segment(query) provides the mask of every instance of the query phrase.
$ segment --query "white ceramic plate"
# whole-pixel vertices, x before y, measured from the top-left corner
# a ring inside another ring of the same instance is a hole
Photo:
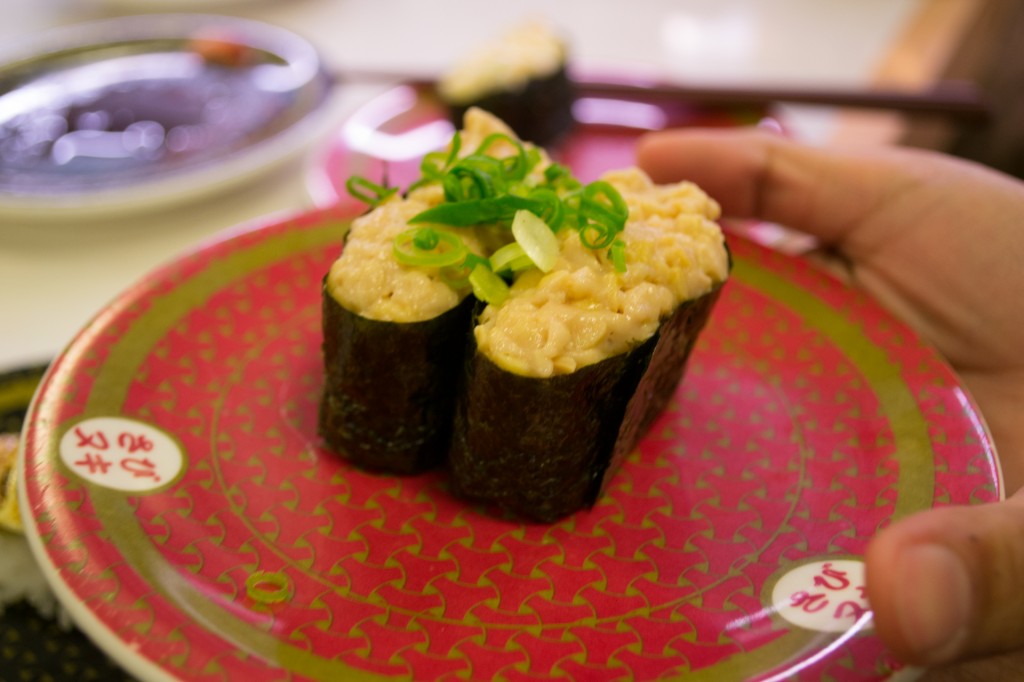
[[[301,37],[280,28],[249,20],[198,14],[142,15],[68,27],[0,52],[0,214],[36,217],[90,214],[148,208],[223,189],[294,155],[325,129],[334,83],[315,48]]]

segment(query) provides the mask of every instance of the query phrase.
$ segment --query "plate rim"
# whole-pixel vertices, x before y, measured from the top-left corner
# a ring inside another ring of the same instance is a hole
[[[33,552],[58,597],[81,628],[97,641],[101,648],[117,660],[125,669],[142,678],[156,680],[175,679],[169,671],[144,655],[133,650],[90,608],[75,595],[74,588],[64,580],[49,553],[41,536],[36,513],[31,509],[24,509],[26,532]],[[125,291],[112,305],[119,306],[124,300],[134,297],[180,268],[182,263],[197,254],[213,249],[225,249],[248,237],[263,239],[297,220],[312,224],[339,218],[337,209],[312,209],[258,224],[218,239],[210,240],[153,272]],[[26,441],[29,433],[27,428],[22,434],[19,462],[19,494],[25,506],[32,504],[28,493]],[[67,351],[72,351],[103,323],[99,316],[69,343],[68,349],[59,355],[58,360],[67,360]],[[964,390],[957,376],[936,351],[930,349],[931,358],[944,367],[958,388]],[[48,386],[52,378],[51,373],[59,372],[63,362],[55,361],[49,367],[40,383],[41,387]],[[40,389],[33,398],[29,413],[35,413],[42,401],[48,398],[45,390]],[[986,430],[990,452],[996,472],[1000,471],[995,446]],[[971,412],[983,423],[980,411],[972,401]],[[1002,498],[1004,494],[1001,478],[993,482]],[[339,212],[351,218],[348,210]],[[758,249],[768,249],[750,242]],[[872,306],[878,310],[878,304],[872,301]],[[783,254],[777,254],[783,258],[789,258]],[[912,338],[920,340],[916,333]],[[905,328],[903,323],[895,321]]]

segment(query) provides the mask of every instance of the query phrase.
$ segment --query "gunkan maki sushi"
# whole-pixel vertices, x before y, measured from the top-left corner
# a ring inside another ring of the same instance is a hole
[[[421,177],[404,196],[377,186],[371,212],[354,222],[342,254],[325,280],[324,347],[327,381],[321,411],[321,432],[327,444],[364,465],[406,472],[447,461],[453,494],[529,519],[548,522],[594,504],[621,463],[673,395],[691,351],[728,276],[730,264],[716,203],[691,182],[660,187],[637,168],[611,172],[583,185],[539,147],[521,141],[499,119],[479,109],[470,109],[448,149],[424,157]]]
[[[729,256],[718,224],[719,206],[691,183],[656,187],[640,170],[633,169],[606,174],[601,180],[619,195],[629,213],[620,236],[623,254],[588,247],[587,231],[557,231],[558,256],[548,269],[526,269],[512,283],[506,301],[485,306],[478,312],[464,372],[464,387],[458,396],[449,462],[453,490],[460,496],[493,505],[521,517],[547,522],[594,504],[607,483],[675,391],[697,337],[706,322],[729,271]]]
[[[517,153],[525,148],[500,121],[479,111],[470,111],[465,118],[465,126],[449,147],[423,159],[423,177],[402,196],[396,188],[383,187],[361,178],[350,178],[349,191],[369,204],[372,209],[352,222],[340,255],[324,278],[321,295],[325,384],[319,408],[319,433],[328,448],[363,467],[401,474],[417,473],[440,465],[447,453],[453,407],[474,301],[469,269],[477,261],[483,262],[503,237],[487,226],[416,225],[416,217],[445,203],[448,193],[436,176],[468,154],[464,167],[497,162],[496,157]]]
[[[438,95],[449,108],[453,122],[458,126],[467,110],[474,107],[488,111],[503,121],[522,139],[544,146],[553,144],[571,128],[573,122],[572,109],[575,93],[566,69],[567,47],[563,39],[542,22],[530,22],[516,27],[467,55],[445,74],[438,84]]]

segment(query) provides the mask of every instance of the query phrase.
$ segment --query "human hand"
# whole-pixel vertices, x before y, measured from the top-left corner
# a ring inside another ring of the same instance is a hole
[[[637,162],[657,183],[691,179],[721,203],[725,216],[768,220],[812,235],[845,261],[852,284],[874,297],[933,344],[958,373],[984,415],[1000,453],[1007,491],[1018,491],[1024,483],[1024,184],[982,167],[929,152],[889,148],[860,151],[814,149],[763,131],[690,130],[653,133],[639,141]],[[895,523],[872,540],[866,552],[867,589],[878,633],[896,657],[912,665],[936,665],[1024,647],[1024,513],[1024,491],[996,505],[931,509]]]

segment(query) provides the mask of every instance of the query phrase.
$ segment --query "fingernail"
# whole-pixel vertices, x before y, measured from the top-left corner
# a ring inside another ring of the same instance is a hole
[[[959,650],[967,636],[967,626],[971,608],[971,592],[969,578],[965,567],[959,557],[944,546],[925,544],[910,547],[902,551],[896,565],[898,573],[897,584],[901,587],[897,597],[903,602],[898,609],[900,624],[906,641],[929,665],[950,660]]]

